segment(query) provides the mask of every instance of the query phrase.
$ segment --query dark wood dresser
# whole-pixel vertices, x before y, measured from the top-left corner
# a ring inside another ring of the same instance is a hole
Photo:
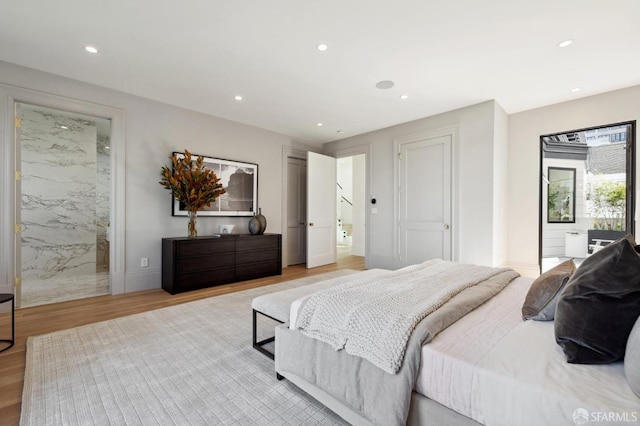
[[[247,235],[235,235],[231,234],[218,237],[174,238],[162,238],[162,288],[172,294],[233,282],[281,274],[281,234]]]

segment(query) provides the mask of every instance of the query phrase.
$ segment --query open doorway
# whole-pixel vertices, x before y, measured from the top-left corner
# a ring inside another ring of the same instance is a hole
[[[365,184],[366,168],[365,164],[366,154],[359,154],[351,156],[339,158],[337,162],[337,236],[336,240],[338,256],[365,256]]]
[[[628,233],[634,233],[635,155],[635,122],[622,123],[541,136],[540,223],[539,251],[541,272],[545,272],[566,259],[573,258],[576,264],[580,264],[588,256]]]
[[[21,224],[16,242],[16,275],[21,277],[19,290],[20,306],[25,307],[102,295],[110,293],[109,229],[110,225],[111,185],[110,154],[111,120],[32,104],[16,102],[15,106],[16,116],[16,168],[20,173],[20,179],[16,179],[16,216]]]
[[[319,247],[320,252],[330,254],[330,262],[357,267],[365,260],[366,241],[365,211],[367,192],[366,188],[367,174],[366,161],[368,150],[359,147],[358,150],[338,153],[339,158],[323,156],[332,161],[330,167],[325,163],[310,167],[309,153],[293,150],[284,150],[282,162],[286,165],[283,182],[283,242],[286,241],[283,253],[283,267],[299,264],[305,264],[309,267],[315,267],[314,262],[309,262],[309,258],[318,254],[309,250],[310,241],[314,241],[311,247]],[[317,214],[319,209],[307,207],[310,200],[324,207],[331,206],[326,212],[327,220],[322,220],[323,224],[322,228],[333,228],[323,234],[320,240],[309,237],[309,231],[321,228],[318,217],[310,219],[310,212]],[[317,179],[321,176],[328,179],[326,190],[308,190],[310,175]],[[315,169],[316,173],[311,173],[309,169]]]

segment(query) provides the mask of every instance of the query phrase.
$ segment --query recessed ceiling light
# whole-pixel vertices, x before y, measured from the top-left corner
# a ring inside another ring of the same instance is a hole
[[[404,94],[400,96],[400,99],[404,99],[403,100],[408,98],[409,96],[406,94]]]
[[[110,147],[109,146],[105,146],[105,149],[110,149]]]
[[[241,95],[237,95],[233,98],[237,101],[239,101],[243,100],[243,97]]]
[[[326,51],[328,49],[328,45],[323,43],[321,43],[316,46],[317,50],[322,51]]]
[[[581,90],[581,89],[580,87],[576,87],[576,88],[571,89],[571,92],[577,92]]]
[[[94,54],[98,53],[98,49],[93,46],[85,46],[84,49],[88,52]]]
[[[558,45],[558,47],[562,47],[560,48],[566,47],[572,44],[573,42],[574,41],[570,39],[562,41]]]
[[[62,125],[58,126],[62,129],[67,130],[68,128],[68,127],[64,125]]]
[[[322,127],[323,125],[323,123],[319,122],[316,124],[318,127]]]
[[[376,82],[376,87],[383,90],[392,88],[395,84],[393,81],[388,80],[384,80],[377,83]]]

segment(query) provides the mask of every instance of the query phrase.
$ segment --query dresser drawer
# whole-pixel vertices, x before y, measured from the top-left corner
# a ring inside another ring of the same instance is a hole
[[[188,241],[181,241],[177,243],[177,257],[186,257],[210,254],[233,252],[236,250],[235,243],[235,239],[219,238],[221,239],[212,239]]]
[[[235,278],[235,267],[230,267],[226,268],[222,268],[206,273],[181,274],[177,279],[177,287],[176,292],[180,292],[188,290],[206,287],[213,285],[233,282]]]
[[[273,261],[278,260],[280,254],[279,250],[272,249],[268,250],[260,250],[254,251],[238,252],[236,255],[236,264],[243,264],[259,262],[266,261]]]
[[[276,261],[264,262],[246,264],[236,268],[236,279],[249,279],[262,277],[281,274],[281,269],[280,260]]]
[[[233,267],[235,263],[235,253],[231,252],[229,253],[224,253],[205,256],[182,257],[177,259],[177,269],[180,274],[201,271],[206,271],[223,267]]]
[[[262,236],[244,237],[238,238],[236,245],[236,250],[239,251],[255,250],[268,249],[275,249],[279,248],[280,244],[280,240],[279,235],[260,235]]]

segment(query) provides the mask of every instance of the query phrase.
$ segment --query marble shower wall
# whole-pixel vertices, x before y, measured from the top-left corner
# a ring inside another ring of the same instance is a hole
[[[97,149],[97,172],[96,205],[96,240],[97,244],[96,257],[96,270],[99,272],[109,272],[109,243],[107,235],[108,226],[110,222],[110,135],[105,131],[103,135],[100,125],[98,128]]]
[[[98,199],[96,191],[98,185],[97,131],[96,123],[92,120],[59,114],[54,110],[22,105],[21,147],[22,177],[22,272],[23,283],[81,274],[95,274],[97,265],[97,211]]]

